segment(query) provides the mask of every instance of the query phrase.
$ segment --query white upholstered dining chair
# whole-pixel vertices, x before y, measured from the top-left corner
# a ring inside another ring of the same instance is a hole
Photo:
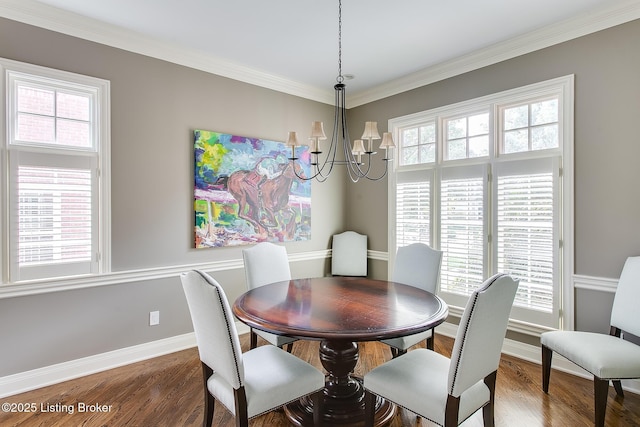
[[[268,242],[261,242],[252,247],[242,250],[245,272],[245,276],[248,289],[253,289],[271,283],[291,280],[291,275],[287,252],[285,247],[276,245]],[[291,352],[293,344],[297,339],[278,335],[250,328],[250,349],[256,348],[258,335],[270,343],[278,347],[282,348],[286,345],[287,352]]]
[[[640,346],[621,338],[621,334],[628,333],[640,337],[640,317],[637,308],[640,297],[640,257],[629,257],[625,263],[616,290],[611,314],[609,335],[582,331],[554,331],[543,333],[541,337],[542,359],[542,385],[544,393],[548,393],[552,356],[554,351],[592,374],[594,378],[595,427],[604,426],[609,386],[609,381],[612,381],[617,394],[623,398],[621,380],[640,378]]]
[[[393,268],[392,281],[413,286],[435,294],[438,282],[442,257],[442,251],[435,250],[423,243],[415,243],[398,248]],[[426,347],[432,351],[434,347],[434,329],[431,330],[406,336],[390,339],[380,341],[390,346],[394,358],[405,353],[409,347],[426,340]]]
[[[364,375],[365,401],[365,426],[373,426],[374,416],[375,394],[403,407],[416,414],[442,426],[457,426],[482,407],[485,427],[494,426],[494,400],[497,371],[510,312],[518,285],[518,281],[505,274],[497,274],[485,281],[483,285],[471,295],[461,318],[450,359],[436,352],[420,348],[387,362]]]
[[[358,276],[367,277],[367,245],[368,237],[353,231],[346,231],[332,236],[332,242],[331,273],[334,276]]]
[[[314,424],[319,425],[322,408],[322,395],[325,381],[323,373],[309,364],[275,346],[267,345],[242,353],[238,336],[230,306],[223,289],[215,280],[205,273],[196,271],[181,274],[181,279],[191,315],[203,372],[205,399],[205,415],[202,426],[207,427],[212,425],[215,400],[222,404],[236,417],[236,427],[247,427],[249,419],[270,411],[304,396],[313,395],[314,409]]]

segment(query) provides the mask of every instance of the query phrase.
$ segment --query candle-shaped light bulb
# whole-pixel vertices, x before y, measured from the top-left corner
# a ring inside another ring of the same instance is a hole
[[[357,155],[357,164],[361,163],[361,157],[365,152],[364,146],[362,140],[355,140],[353,145],[352,154]]]
[[[371,153],[373,152],[372,147],[372,141],[375,140],[380,139],[380,136],[378,132],[377,126],[377,122],[373,121],[366,121],[365,124],[365,128],[362,137],[363,140],[367,140],[368,144],[366,152]]]
[[[392,135],[390,132],[384,132],[380,146],[380,148],[381,148],[385,150],[385,160],[388,160],[389,158],[388,154],[388,150],[394,148],[395,146]]]
[[[323,127],[323,122],[318,121],[314,121],[312,124],[310,139],[312,142],[311,147],[313,153],[320,153],[319,140],[323,140],[327,139]]]
[[[294,131],[290,131],[285,145],[291,147],[292,156],[291,156],[290,160],[294,160],[296,159],[295,154],[295,148],[300,145],[298,141],[297,134],[298,133]]]

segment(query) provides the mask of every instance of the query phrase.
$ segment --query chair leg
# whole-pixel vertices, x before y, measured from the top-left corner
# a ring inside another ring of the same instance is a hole
[[[242,385],[239,389],[234,389],[235,407],[235,415],[236,427],[248,427],[249,425],[247,407],[247,402],[245,389]]]
[[[621,397],[625,397],[624,396],[623,390],[621,384],[621,380],[612,380],[612,382],[616,391],[617,395]]]
[[[494,427],[495,423],[494,419],[495,397],[495,387],[496,383],[497,371],[495,371],[490,374],[484,378],[484,384],[488,387],[490,392],[490,396],[489,403],[483,407],[483,415],[484,427]]]
[[[594,376],[594,395],[595,417],[595,427],[604,427],[604,425],[606,410],[609,382],[608,380],[604,380]]]
[[[457,427],[458,425],[460,398],[457,398],[451,395],[448,395],[445,411],[445,418],[444,427]]]
[[[322,418],[324,410],[324,405],[323,407],[324,399],[324,390],[317,391],[312,397],[313,403],[313,425],[317,427],[322,426]]]
[[[212,423],[214,414],[215,404],[215,399],[208,390],[207,381],[212,374],[213,374],[213,370],[207,366],[204,362],[201,362],[202,368],[204,388],[205,401],[204,402],[204,408],[203,427],[212,427]]]
[[[255,349],[257,346],[257,334],[251,328],[250,333],[250,349]]]
[[[426,339],[426,348],[433,351],[434,349],[434,347],[435,333],[433,328],[431,331],[431,336]]]
[[[542,346],[542,387],[544,392],[548,394],[549,385],[549,381],[551,369],[552,355],[553,353],[551,349],[543,345]]]
[[[203,420],[203,427],[212,427],[215,405],[215,399],[207,390],[207,394],[205,398],[205,407],[204,405],[205,414]]]
[[[374,424],[375,410],[375,406],[376,396],[368,390],[365,390],[365,416],[364,423],[365,427],[372,427]]]

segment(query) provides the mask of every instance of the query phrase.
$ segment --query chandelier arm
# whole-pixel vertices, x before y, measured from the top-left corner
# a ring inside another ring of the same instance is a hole
[[[355,181],[352,177],[352,181],[357,182],[357,178],[363,177],[367,177],[371,169],[371,154],[367,152],[367,159],[366,170],[363,170],[362,166],[366,163],[362,162],[359,162],[354,153],[349,149],[345,146],[345,157],[350,158],[347,164],[350,174],[357,177]]]
[[[342,123],[343,111],[342,105],[344,105],[343,86],[337,84],[335,87],[334,126],[329,147],[327,153],[322,162],[321,163],[318,155],[317,173],[312,177],[319,179],[317,181],[324,182],[331,173],[335,164],[340,163],[336,159],[337,151],[337,147],[340,142],[340,124]],[[318,178],[316,177],[322,177],[323,179]]]
[[[319,162],[313,163],[310,166],[315,169],[315,173],[308,177],[305,177],[298,174],[294,167],[294,173],[297,178],[304,181],[309,181],[315,179],[320,182],[324,182],[328,177],[331,171],[332,165],[326,175],[323,174],[323,170],[327,162],[326,157],[325,160],[319,168]],[[290,159],[294,164],[296,159]]]
[[[326,175],[326,176],[322,174],[322,170],[318,168],[316,164],[315,167],[316,171],[309,177],[305,177],[300,175],[296,172],[294,167],[294,173],[297,178],[304,181],[309,181],[315,179],[320,182],[323,182],[328,178],[329,174]]]
[[[381,176],[376,177],[372,177],[367,173],[368,174],[363,177],[370,181],[378,181],[382,179],[387,175],[388,171],[388,165],[390,160],[391,162],[391,159],[381,159],[384,161],[385,165],[384,171]]]
[[[324,182],[328,178],[332,171],[333,167],[336,163],[336,156],[338,140],[338,129],[337,125],[340,119],[340,91],[338,87],[336,87],[335,94],[334,123],[334,128],[330,144],[327,152],[322,161],[319,154],[316,154],[315,172],[308,178],[300,177],[296,172],[296,176],[300,179],[305,180],[310,180],[315,179],[320,182]]]
[[[374,177],[366,176],[364,177],[371,181],[378,181],[386,177],[386,176],[388,172],[388,160],[383,159],[384,163],[385,161],[385,165],[384,172],[378,177]]]
[[[351,181],[355,183],[362,177],[367,175],[361,170],[355,155],[352,150],[350,138],[348,130],[348,125],[346,115],[346,87],[343,85],[340,92],[340,104],[341,108],[340,110],[341,114],[340,121],[336,121],[336,131],[338,122],[342,128],[343,154],[345,160],[344,161]]]

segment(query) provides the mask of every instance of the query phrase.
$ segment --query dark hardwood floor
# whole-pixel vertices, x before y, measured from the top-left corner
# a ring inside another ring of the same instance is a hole
[[[0,411],[0,426],[88,426],[202,426],[203,398],[200,364],[197,352],[194,348],[6,398],[0,400],[4,404],[27,405],[35,411],[15,413]],[[555,371],[552,372],[549,395],[542,393],[540,366],[504,355],[498,373],[496,403],[496,425],[505,427],[554,426],[593,426],[593,394],[591,381]],[[623,400],[617,397],[610,387],[606,419],[606,427],[640,426],[640,396],[627,392]],[[391,357],[389,348],[377,342],[361,343],[359,363],[355,371],[359,376]],[[293,354],[319,367],[318,342],[300,340],[294,344]],[[287,426],[283,411],[274,411],[250,421],[252,427]],[[419,420],[406,410],[400,410],[391,427],[417,426],[432,426],[430,422]],[[230,427],[235,426],[234,419],[223,406],[217,403],[213,426]],[[436,336],[436,351],[449,356],[453,340],[442,336]],[[469,427],[483,425],[480,411],[462,425]],[[243,350],[249,349],[248,334],[241,338]],[[82,404],[99,406],[86,406],[81,413]]]

